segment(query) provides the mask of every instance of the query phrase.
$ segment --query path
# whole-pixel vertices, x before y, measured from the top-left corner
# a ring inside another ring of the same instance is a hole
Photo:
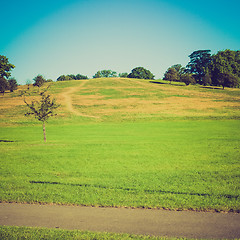
[[[79,85],[79,86],[72,87],[66,88],[66,90],[62,93],[60,94],[61,98],[63,98],[68,111],[69,111],[74,114],[78,116],[81,116],[93,118],[98,118],[98,117],[85,114],[82,113],[76,110],[73,106],[73,104],[72,97],[74,93],[81,90],[84,85],[85,85],[86,81],[82,81]]]
[[[219,239],[226,238],[231,239],[236,238],[240,238],[240,214],[230,213],[212,213],[208,212],[178,211],[136,209],[114,208],[104,208],[90,207],[70,206],[48,205],[27,204],[5,203],[0,203],[0,225],[10,225],[21,226],[42,227],[68,229],[74,229],[104,232],[139,234],[160,236],[177,237],[200,238],[212,238]]]

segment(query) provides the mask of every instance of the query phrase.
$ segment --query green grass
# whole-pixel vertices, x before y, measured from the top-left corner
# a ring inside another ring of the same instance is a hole
[[[168,121],[133,123],[123,123],[55,124],[47,124],[47,130],[48,144],[42,143],[42,126],[21,126],[0,128],[1,140],[14,142],[0,142],[1,159],[0,170],[0,201],[37,202],[99,206],[117,206],[153,208],[209,210],[224,211],[240,211],[240,189],[239,180],[240,174],[239,133],[240,121],[204,121]]]
[[[140,240],[168,240],[187,239],[185,238],[164,238],[160,237],[140,236],[131,234],[102,233],[85,231],[71,230],[50,229],[42,228],[19,227],[14,227],[0,226],[0,239],[2,240],[17,239],[40,240],[44,239],[51,240],[61,239],[76,240],[110,240],[108,239],[115,240],[127,240],[131,239],[135,240],[139,239]]]
[[[240,187],[239,183],[240,171],[239,136],[240,122],[239,105],[240,89],[234,89],[204,88],[200,86],[185,86],[179,83],[168,84],[162,80],[155,84],[145,80],[116,79],[93,79],[81,81],[70,81],[53,83],[49,91],[62,102],[59,116],[50,120],[47,126],[47,144],[43,143],[41,125],[33,119],[24,117],[26,108],[18,92],[8,93],[0,97],[0,150],[1,154],[0,167],[0,201],[36,202],[101,206],[116,206],[175,209],[213,210],[220,211],[240,211]],[[97,117],[76,116],[64,106],[64,98],[62,94],[66,88],[71,90],[68,97],[71,101],[75,110],[86,115]],[[31,95],[36,96],[36,88],[31,89]],[[71,87],[77,87],[75,92]]]

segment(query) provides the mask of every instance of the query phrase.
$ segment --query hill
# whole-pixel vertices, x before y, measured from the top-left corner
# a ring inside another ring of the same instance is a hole
[[[112,122],[117,121],[155,121],[161,119],[232,119],[239,119],[240,115],[239,111],[240,105],[240,89],[226,89],[197,86],[186,86],[176,83],[171,85],[163,82],[151,81],[132,79],[104,78],[99,79],[95,79],[76,81],[57,82],[52,84],[50,90],[51,93],[61,105],[58,120],[70,118],[74,116],[79,118],[78,121],[96,122],[103,121],[108,121]],[[3,123],[7,120],[8,123],[22,123],[28,121],[24,116],[24,112],[26,107],[23,101],[23,97],[19,96],[20,92],[27,87],[22,85],[18,91],[0,96],[0,107],[1,117],[0,121]],[[34,88],[30,87],[31,96],[26,97],[28,101],[34,98]]]

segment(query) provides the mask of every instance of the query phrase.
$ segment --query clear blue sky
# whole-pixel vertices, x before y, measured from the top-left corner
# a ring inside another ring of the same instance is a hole
[[[14,0],[10,1],[0,0],[1,18],[0,55],[5,55],[17,67],[11,72],[20,84],[25,84],[27,80],[32,80],[36,75],[41,74],[48,78],[55,80],[59,76],[63,74],[83,74],[92,77],[98,70],[109,69],[119,72],[129,72],[134,68],[140,66],[147,68],[158,78],[162,78],[167,68],[174,64],[181,63],[184,67],[189,61],[188,57],[194,50],[209,49],[214,53],[224,49],[240,50],[240,0],[203,0],[199,1],[187,0],[40,0]]]

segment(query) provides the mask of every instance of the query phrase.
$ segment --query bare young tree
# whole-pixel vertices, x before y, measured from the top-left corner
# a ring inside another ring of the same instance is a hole
[[[60,106],[56,103],[55,99],[51,99],[51,97],[47,92],[47,90],[48,88],[41,91],[40,90],[39,94],[41,98],[39,101],[35,100],[30,103],[27,103],[26,99],[24,97],[24,101],[28,108],[28,110],[25,115],[26,116],[33,115],[35,118],[43,123],[43,128],[44,142],[46,142],[46,134],[45,123],[51,116],[55,116],[54,110]]]

